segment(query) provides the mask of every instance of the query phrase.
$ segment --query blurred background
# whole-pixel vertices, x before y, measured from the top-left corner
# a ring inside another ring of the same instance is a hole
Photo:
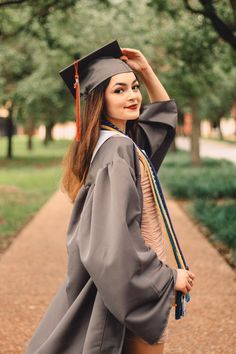
[[[122,0],[0,0],[0,253],[4,253],[14,238],[59,187],[62,170],[61,161],[75,133],[75,123],[74,100],[59,76],[59,71],[71,63],[75,58],[79,58],[112,40],[117,39],[121,47],[137,48],[145,55],[170,96],[177,102],[179,122],[175,141],[160,171],[160,178],[168,197],[174,198],[205,236],[223,256],[226,262],[234,269],[236,262],[236,66],[236,0],[143,0],[136,1]],[[149,102],[146,93],[142,87],[145,104]]]

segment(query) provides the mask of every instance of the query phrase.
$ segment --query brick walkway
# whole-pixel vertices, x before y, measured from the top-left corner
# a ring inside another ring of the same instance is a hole
[[[66,232],[71,210],[71,205],[63,194],[56,192],[48,202],[22,231],[10,247],[0,259],[0,277],[1,281],[0,294],[0,354],[17,354],[24,353],[25,346],[61,282],[63,281],[66,271],[66,253],[65,242]],[[235,274],[225,261],[205,238],[177,204],[170,200],[168,203],[175,227],[185,254],[191,269],[197,276],[194,287],[191,293],[191,301],[188,305],[186,317],[178,321],[174,321],[174,312],[171,313],[169,336],[169,342],[166,346],[166,354],[178,353],[185,354],[231,354],[235,353],[236,343],[236,317]]]

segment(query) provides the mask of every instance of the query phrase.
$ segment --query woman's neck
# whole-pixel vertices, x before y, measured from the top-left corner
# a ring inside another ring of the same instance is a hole
[[[112,123],[116,126],[124,133],[126,132],[126,122],[127,122],[126,120],[118,119],[114,118],[106,117],[106,120],[111,122]]]

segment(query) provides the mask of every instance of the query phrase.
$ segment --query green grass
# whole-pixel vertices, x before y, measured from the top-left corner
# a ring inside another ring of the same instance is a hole
[[[196,219],[206,226],[211,235],[210,239],[217,242],[219,241],[223,243],[233,255],[233,263],[236,264],[236,166],[230,162],[225,160],[218,160],[206,158],[202,160],[202,167],[197,167],[191,166],[189,154],[179,150],[177,153],[169,153],[161,169],[159,174],[161,182],[170,195],[179,200],[186,201],[187,211]]]
[[[31,165],[36,163],[40,165],[41,164],[45,165],[46,164],[54,163],[59,161],[64,153],[66,147],[69,145],[70,141],[63,140],[51,142],[46,148],[40,139],[35,137],[33,139],[33,150],[29,151],[27,148],[27,140],[26,136],[17,136],[13,138],[13,151],[14,162],[22,163],[20,162],[22,161],[24,165],[27,164]],[[5,158],[7,149],[7,141],[5,137],[0,137],[0,160],[1,166],[7,165],[9,167],[11,163],[8,159],[6,162]]]
[[[19,137],[14,137],[13,152],[14,159],[9,160],[5,159],[6,143],[6,138],[0,138],[0,250],[5,249],[10,243],[13,238],[19,231],[32,217],[58,188],[62,172],[60,164],[63,156],[69,143],[68,141],[56,141],[45,147],[39,139],[34,138],[34,150],[28,151],[26,147],[26,137],[21,136]]]

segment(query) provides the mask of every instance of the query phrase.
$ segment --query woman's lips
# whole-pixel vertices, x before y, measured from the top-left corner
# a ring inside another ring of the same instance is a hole
[[[139,105],[133,105],[125,108],[128,108],[126,109],[136,110],[138,106]]]

